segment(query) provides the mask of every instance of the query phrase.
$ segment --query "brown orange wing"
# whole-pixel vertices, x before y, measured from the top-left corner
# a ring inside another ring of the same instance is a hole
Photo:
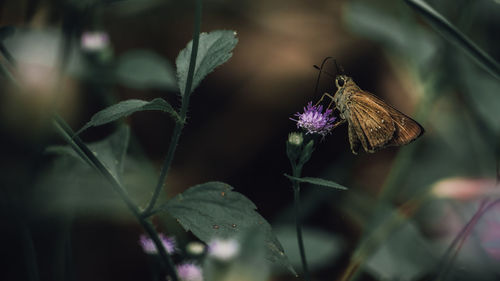
[[[363,99],[358,96],[363,96],[382,107],[388,112],[393,122],[395,127],[395,131],[393,137],[387,144],[387,146],[398,146],[407,144],[411,142],[423,134],[424,130],[422,126],[417,122],[411,118],[389,105],[379,98],[369,92],[363,91],[364,92],[351,96],[355,99]]]
[[[381,100],[370,94],[362,91],[359,91],[351,94],[348,103],[348,111],[347,116],[349,124],[352,127],[365,151],[372,153],[386,146],[387,143],[392,140],[396,130],[395,125],[390,114],[383,105],[386,105]]]
[[[389,107],[389,112],[393,120],[396,127],[396,131],[392,140],[387,144],[393,146],[398,146],[407,144],[411,142],[421,136],[424,132],[424,128],[417,122],[411,118],[400,112],[396,108]]]

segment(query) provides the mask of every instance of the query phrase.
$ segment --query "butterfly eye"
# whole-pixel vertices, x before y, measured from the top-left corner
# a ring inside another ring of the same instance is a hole
[[[343,87],[345,82],[344,79],[342,77],[337,77],[337,82],[338,86],[342,87],[342,85]]]

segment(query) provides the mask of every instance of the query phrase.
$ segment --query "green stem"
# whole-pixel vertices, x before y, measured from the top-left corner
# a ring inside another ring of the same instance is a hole
[[[300,184],[297,180],[293,180],[294,198],[294,206],[296,222],[296,226],[297,238],[301,259],[304,275],[304,279],[307,281],[311,280],[310,277],[304,246],[302,232],[300,203]],[[293,176],[299,178],[301,175],[302,166],[298,165],[293,168]]]
[[[24,242],[23,245],[24,254],[27,270],[28,280],[32,281],[36,281],[40,280],[38,272],[38,268],[35,250],[31,233],[28,226],[23,222],[20,223],[21,229],[21,234]]]
[[[195,17],[192,48],[185,91],[182,95],[182,101],[180,113],[180,122],[176,123],[171,139],[167,154],[163,164],[157,184],[152,197],[143,213],[144,217],[150,216],[152,213],[161,191],[164,187],[167,175],[173,160],[174,156],[186,118],[189,102],[194,74],[198,49],[201,24],[202,6],[202,0],[196,0]]]
[[[84,160],[104,177],[111,185],[114,191],[117,192],[120,197],[129,209],[138,220],[146,232],[150,237],[154,243],[163,262],[167,270],[173,281],[177,281],[179,280],[172,261],[170,257],[167,253],[156,231],[150,222],[141,216],[140,210],[128,195],[124,188],[122,186],[104,165],[78,136],[75,136],[73,131],[60,116],[55,115],[53,123],[57,131]]]

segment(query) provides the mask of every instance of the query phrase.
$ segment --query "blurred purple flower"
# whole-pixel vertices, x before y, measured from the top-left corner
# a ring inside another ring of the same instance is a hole
[[[141,246],[144,252],[148,254],[157,254],[157,249],[152,239],[147,236],[143,234],[141,235],[140,236],[139,243]],[[165,236],[163,233],[161,233],[158,235],[167,253],[172,254],[175,252],[175,239],[170,237]]]
[[[100,31],[87,31],[82,33],[81,40],[81,44],[82,48],[86,51],[98,51],[104,49],[109,46],[109,37],[107,33]]]
[[[327,135],[333,127],[333,124],[337,117],[331,116],[333,112],[331,109],[326,109],[324,113],[322,105],[317,106],[312,104],[310,101],[304,109],[304,113],[296,113],[295,116],[299,119],[290,119],[297,122],[297,127],[302,128],[306,130],[306,134],[319,134],[323,136]]]
[[[177,271],[180,281],[203,281],[203,277],[201,268],[198,266],[192,263],[184,263],[176,266]]]

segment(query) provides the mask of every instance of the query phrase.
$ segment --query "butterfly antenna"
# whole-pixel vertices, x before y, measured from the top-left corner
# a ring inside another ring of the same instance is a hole
[[[333,75],[325,71],[323,71],[323,68],[326,63],[329,59],[332,59],[332,57],[326,57],[323,61],[320,67],[319,67],[316,65],[314,65],[314,68],[318,69],[319,71],[316,84],[314,93],[317,94],[321,73],[324,72],[329,75],[333,77]]]

